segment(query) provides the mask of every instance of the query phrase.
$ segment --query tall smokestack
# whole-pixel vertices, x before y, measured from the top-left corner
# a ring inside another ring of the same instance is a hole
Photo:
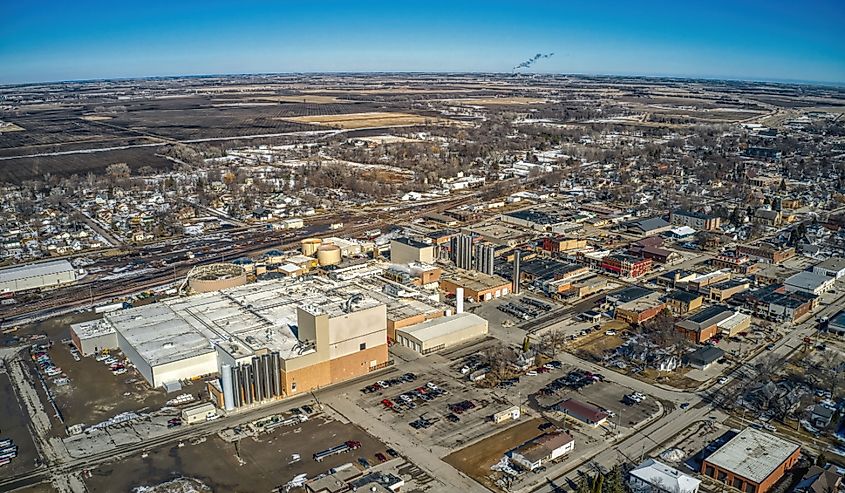
[[[463,313],[464,297],[464,290],[461,286],[456,289],[456,313],[458,314]]]
[[[519,294],[520,290],[520,276],[521,272],[520,267],[521,255],[521,251],[517,250],[515,254],[513,266],[513,273],[512,292],[515,294]]]

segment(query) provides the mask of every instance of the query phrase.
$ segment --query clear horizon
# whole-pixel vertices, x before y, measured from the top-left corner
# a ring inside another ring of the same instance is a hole
[[[662,77],[843,85],[845,79],[845,3],[817,0],[799,6],[787,1],[640,2],[604,1],[589,5],[567,2],[428,2],[423,5],[385,2],[325,2],[313,3],[245,1],[232,6],[225,2],[191,0],[171,5],[156,1],[135,6],[94,1],[74,3],[72,9],[60,1],[10,4],[0,23],[0,85],[112,79],[248,74],[413,72],[512,73],[513,67],[539,53],[554,53],[519,72],[568,75]]]

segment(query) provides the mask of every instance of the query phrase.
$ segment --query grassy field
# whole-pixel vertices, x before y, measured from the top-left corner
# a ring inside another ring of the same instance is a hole
[[[499,489],[489,477],[491,473],[490,467],[498,462],[507,451],[542,434],[538,426],[546,421],[539,419],[533,419],[511,427],[481,441],[457,451],[444,458],[445,461],[460,470],[485,486],[493,490]]]
[[[339,115],[313,115],[288,118],[282,118],[286,121],[304,124],[312,124],[343,129],[357,129],[387,127],[408,126],[430,123],[442,123],[446,120],[405,113],[375,112],[368,112],[364,113],[355,113]]]

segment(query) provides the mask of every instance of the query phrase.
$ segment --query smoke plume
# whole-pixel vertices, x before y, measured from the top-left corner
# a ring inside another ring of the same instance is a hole
[[[535,63],[539,60],[552,57],[555,53],[541,54],[543,53],[538,53],[527,60],[522,62],[514,67],[513,70],[516,70],[525,68],[529,68]]]

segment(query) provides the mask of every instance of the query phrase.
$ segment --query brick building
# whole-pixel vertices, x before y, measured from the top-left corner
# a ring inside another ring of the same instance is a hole
[[[770,434],[751,428],[746,428],[703,461],[700,473],[737,489],[744,493],[765,493],[771,489],[785,473],[797,463],[800,453],[800,446]]]
[[[639,258],[629,255],[621,254],[612,254],[604,257],[600,264],[601,269],[620,275],[621,277],[636,278],[646,274],[650,272],[653,262],[651,259]]]

